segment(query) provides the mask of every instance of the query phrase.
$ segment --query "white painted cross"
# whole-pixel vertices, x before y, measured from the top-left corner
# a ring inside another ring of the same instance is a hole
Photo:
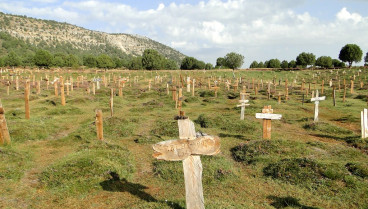
[[[202,182],[202,164],[200,159],[200,155],[217,155],[220,151],[220,139],[215,136],[209,136],[195,133],[194,123],[188,119],[178,119],[179,133],[179,139],[160,142],[154,145],[153,146],[154,152],[153,157],[163,160],[172,161],[183,161],[183,167],[185,184],[186,198],[186,207],[189,209],[204,209],[204,202]]]
[[[321,97],[319,97],[319,93],[317,89],[316,92],[316,97],[312,98],[311,99],[312,102],[315,102],[315,109],[314,118],[314,122],[318,122],[318,117],[319,111],[318,107],[319,105],[319,101],[321,101],[325,100],[326,97],[325,96]]]
[[[244,118],[245,106],[249,106],[251,104],[246,104],[250,101],[248,100],[246,100],[245,97],[247,94],[245,93],[240,93],[241,97],[241,100],[239,100],[240,104],[238,105],[237,106],[237,107],[241,107],[241,113],[240,120],[244,120]]]
[[[362,137],[363,139],[368,137],[368,111],[367,109],[363,109],[365,110],[361,111],[361,131]]]

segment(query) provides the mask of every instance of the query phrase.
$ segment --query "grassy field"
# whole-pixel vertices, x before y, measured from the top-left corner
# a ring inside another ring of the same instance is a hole
[[[243,70],[235,72],[236,78],[242,77],[242,82],[236,92],[232,86],[229,91],[225,86],[225,80],[235,82],[231,71],[154,71],[74,72],[70,71],[24,72],[19,78],[36,75],[36,81],[48,74],[50,78],[61,76],[65,78],[73,77],[75,83],[78,76],[83,75],[89,81],[95,77],[110,76],[111,81],[106,89],[102,83],[95,95],[87,93],[84,87],[77,88],[74,82],[74,91],[66,98],[66,106],[61,106],[60,94],[56,98],[52,84],[47,91],[45,81],[41,82],[41,94],[36,94],[36,89],[32,87],[30,96],[31,120],[25,120],[23,83],[17,92],[13,82],[8,96],[4,84],[0,88],[0,93],[12,142],[8,145],[0,147],[0,208],[185,208],[185,195],[182,162],[156,161],[152,156],[152,144],[165,140],[178,138],[178,127],[174,117],[179,114],[171,95],[166,94],[166,84],[174,77],[176,82],[179,78],[189,76],[197,79],[195,96],[183,89],[183,110],[188,117],[195,122],[196,130],[221,137],[221,153],[215,156],[202,156],[205,208],[368,208],[368,141],[360,138],[360,111],[367,107],[368,83],[366,70],[347,69],[330,71],[249,71]],[[282,114],[282,120],[272,122],[272,140],[262,140],[262,121],[255,118],[255,113],[260,113],[264,105],[272,105],[275,114]],[[305,91],[301,91],[301,83],[304,78],[306,89],[311,82],[311,92],[315,87],[327,97],[320,104],[320,123],[313,123],[314,103],[310,103],[310,95],[302,102]],[[114,116],[110,117],[109,98],[114,76],[131,77],[123,89],[123,97],[114,96]],[[248,88],[250,104],[245,111],[245,121],[240,120],[240,108],[236,107],[243,84]],[[97,141],[95,118],[95,109],[102,109],[104,122],[104,141]],[[208,89],[208,79],[213,83],[221,78],[219,96],[214,98],[214,92]],[[285,78],[289,81],[289,99],[278,104],[277,95],[285,93]],[[273,81],[278,84],[270,99],[267,98],[267,81]],[[336,106],[332,105],[332,89],[329,85],[330,78],[336,87]],[[343,82],[345,78],[347,86],[346,101],[343,102]],[[350,93],[350,79],[355,77],[354,93]],[[258,95],[254,94],[253,81],[259,84]],[[14,72],[2,73],[4,79]],[[321,91],[322,78],[324,82],[324,94]],[[150,79],[152,86],[150,92],[147,87]],[[365,82],[362,89],[359,81]],[[337,86],[340,79],[341,91]],[[202,81],[202,86],[197,85]]]

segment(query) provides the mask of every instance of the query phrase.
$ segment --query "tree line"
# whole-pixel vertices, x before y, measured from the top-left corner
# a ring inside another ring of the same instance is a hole
[[[289,68],[305,68],[311,66],[323,68],[342,67],[346,67],[345,62],[349,63],[348,64],[348,68],[352,66],[353,62],[360,62],[362,59],[363,53],[359,46],[355,44],[346,44],[340,51],[339,55],[339,59],[333,59],[329,56],[321,56],[316,59],[316,57],[313,53],[309,53],[303,52],[298,55],[295,60],[288,61],[286,60],[281,61],[277,59],[271,59],[264,62],[260,62],[254,61],[250,64],[249,68],[280,68],[284,69]],[[364,58],[365,66],[368,66],[368,51]]]

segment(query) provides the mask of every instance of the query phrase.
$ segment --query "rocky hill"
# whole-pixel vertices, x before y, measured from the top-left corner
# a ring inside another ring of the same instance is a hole
[[[137,35],[125,34],[112,34],[90,30],[66,23],[62,23],[54,21],[31,18],[25,16],[21,16],[5,14],[0,12],[0,31],[6,32],[12,36],[31,44],[42,48],[45,47],[50,48],[64,47],[66,46],[70,48],[87,51],[93,50],[103,54],[107,50],[127,55],[132,55],[134,56],[141,55],[145,49],[154,49],[166,57],[174,60],[179,63],[185,56],[185,55],[174,49],[151,39]]]

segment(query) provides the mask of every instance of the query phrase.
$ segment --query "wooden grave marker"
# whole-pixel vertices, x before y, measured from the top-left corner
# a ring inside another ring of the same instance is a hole
[[[152,146],[154,151],[153,157],[160,160],[173,161],[183,161],[183,167],[185,184],[186,198],[186,207],[189,209],[204,209],[204,202],[202,180],[202,164],[200,159],[200,155],[217,155],[220,151],[220,139],[216,136],[212,136],[197,134],[195,131],[194,123],[184,116],[183,112],[181,112],[178,122],[179,132],[179,139],[160,142]]]
[[[103,123],[102,110],[96,110],[96,118],[95,122],[96,124],[97,136],[98,140],[104,140],[103,137]]]
[[[262,113],[256,113],[256,118],[259,119],[263,119],[263,139],[271,139],[271,120],[277,120],[281,119],[282,115],[280,114],[273,114],[273,109],[271,109],[271,105],[267,106],[264,106],[263,110],[262,108]]]
[[[317,89],[316,91],[316,97],[312,98],[311,99],[312,102],[315,102],[315,109],[314,118],[314,122],[318,122],[319,106],[319,101],[321,101],[325,100],[326,97],[325,96],[321,97],[319,97],[319,93]]]
[[[24,92],[25,98],[25,119],[30,119],[30,108],[29,104],[30,88],[30,84],[28,80],[25,83],[25,94]]]
[[[111,88],[110,93],[110,99],[109,103],[110,107],[111,117],[113,117],[113,104],[114,94],[114,90],[115,89]]]
[[[8,128],[5,116],[5,112],[3,107],[0,101],[0,145],[6,144],[10,144],[11,141]]]
[[[365,109],[362,111],[361,112],[361,136],[363,139],[368,138],[368,109],[363,108]]]
[[[239,101],[240,104],[236,106],[238,107],[241,107],[241,111],[240,120],[244,120],[244,118],[245,106],[249,106],[251,104],[246,104],[250,101],[248,100],[247,99],[246,101],[245,96],[249,95],[248,96],[250,95],[246,93],[241,92],[243,93],[240,93],[241,97],[241,98]]]

